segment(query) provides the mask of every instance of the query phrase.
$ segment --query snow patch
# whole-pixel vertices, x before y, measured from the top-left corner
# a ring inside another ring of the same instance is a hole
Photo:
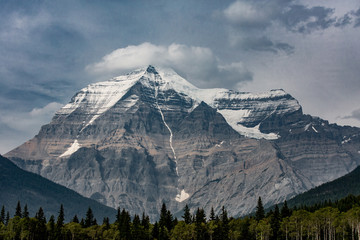
[[[81,146],[76,139],[73,144],[62,154],[58,157],[65,157],[70,155],[77,151]]]
[[[224,142],[225,141],[221,141],[220,144],[217,144],[214,146],[218,147],[222,147],[221,146]]]
[[[311,125],[311,123],[307,124],[304,128],[304,131],[308,131],[308,130]]]
[[[182,202],[190,197],[191,196],[187,193],[186,193],[184,189],[182,189],[180,194],[177,194],[175,198],[176,201],[178,202]]]
[[[314,126],[312,126],[312,128],[317,134],[318,132]]]
[[[341,142],[341,144],[343,144],[347,143],[352,140],[350,137],[346,139]]]
[[[262,133],[259,129],[259,124],[253,128],[249,128],[239,124],[239,120],[240,122],[242,118],[248,116],[249,112],[248,110],[234,110],[225,109],[221,110],[218,110],[219,113],[223,115],[225,119],[228,123],[234,130],[247,137],[259,139],[263,138],[265,139],[272,140],[280,138],[278,137],[280,136],[275,133]]]

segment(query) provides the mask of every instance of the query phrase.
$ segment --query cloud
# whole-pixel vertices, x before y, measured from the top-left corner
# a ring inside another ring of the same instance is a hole
[[[360,8],[356,11],[351,12],[351,13],[355,18],[354,27],[360,27]]]
[[[38,130],[41,125],[49,122],[56,111],[60,109],[64,105],[56,102],[52,102],[41,108],[35,108],[28,112],[12,112],[11,114],[9,110],[7,114],[0,115],[0,125],[4,126],[8,129],[13,129],[17,131],[34,134]]]
[[[355,119],[360,121],[360,109],[359,109],[352,111],[350,115],[342,117],[342,119]]]
[[[239,82],[252,81],[252,73],[241,62],[226,64],[222,64],[209,48],[183,45],[174,43],[168,46],[156,45],[146,42],[139,45],[133,45],[117,49],[104,56],[101,61],[87,66],[87,71],[97,74],[106,74],[110,73],[114,75],[137,68],[143,67],[149,65],[154,65],[167,67],[171,67],[181,75],[200,87],[227,87],[231,88],[237,86]],[[223,79],[220,84],[218,79]]]
[[[345,16],[341,19],[337,19],[334,15],[334,9],[321,6],[308,7],[308,6],[297,4],[292,0],[275,0],[271,1],[261,0],[257,1],[245,0],[237,0],[223,10],[223,16],[230,29],[229,32],[230,42],[234,45],[238,45],[247,50],[261,51],[277,53],[283,52],[289,54],[294,53],[294,47],[290,44],[283,41],[272,40],[276,34],[273,30],[278,31],[282,29],[290,33],[296,33],[309,34],[315,31],[327,29],[332,26],[345,26],[350,21],[349,16]]]

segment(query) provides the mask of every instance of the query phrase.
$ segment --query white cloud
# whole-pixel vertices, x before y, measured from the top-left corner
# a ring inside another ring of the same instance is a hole
[[[0,123],[6,126],[11,129],[16,129],[19,131],[26,133],[31,133],[33,136],[40,128],[40,126],[49,122],[57,110],[58,110],[64,105],[56,102],[53,102],[48,104],[42,108],[34,108],[29,112],[8,114],[0,116]]]
[[[86,69],[90,72],[97,74],[109,74],[116,75],[133,69],[151,65],[170,67],[199,87],[235,87],[239,82],[252,81],[252,74],[242,62],[228,64],[220,63],[218,59],[209,48],[179,44],[174,43],[168,46],[156,45],[146,42],[139,45],[133,45],[117,49],[103,57],[101,61],[87,66]]]

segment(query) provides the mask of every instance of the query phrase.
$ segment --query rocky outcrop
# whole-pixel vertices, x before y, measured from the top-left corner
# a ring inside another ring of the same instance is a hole
[[[319,119],[304,115],[298,102],[283,90],[273,90],[267,93],[255,94],[236,92],[223,89],[198,89],[172,71],[150,67],[108,81],[92,84],[78,92],[67,105],[58,111],[50,123],[42,127],[37,136],[5,155],[20,167],[38,174],[112,207],[126,207],[132,214],[146,212],[153,219],[157,218],[161,206],[164,201],[172,212],[180,212],[186,203],[193,209],[203,206],[208,213],[213,206],[217,212],[224,205],[232,216],[250,213],[256,205],[256,199],[261,195],[266,205],[279,202],[350,171],[359,164],[359,129],[335,126]]]

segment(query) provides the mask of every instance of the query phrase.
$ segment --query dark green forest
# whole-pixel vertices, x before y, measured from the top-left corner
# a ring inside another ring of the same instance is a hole
[[[159,222],[151,223],[148,216],[144,214],[131,216],[126,210],[118,208],[115,222],[110,223],[109,218],[105,217],[101,222],[95,219],[91,208],[89,207],[84,218],[80,219],[75,215],[70,222],[65,223],[64,208],[62,204],[59,208],[58,215],[45,219],[44,210],[40,207],[34,217],[29,216],[28,205],[22,207],[20,202],[16,203],[14,216],[10,216],[9,212],[3,205],[0,215],[0,239],[12,239],[43,240],[54,239],[58,240],[93,239],[140,239],[149,239],[168,240],[172,239],[193,240],[207,239],[216,240],[238,239],[251,240],[293,240],[313,239],[318,240],[334,240],[338,239],[347,240],[360,239],[360,196],[350,195],[336,202],[327,201],[314,205],[289,208],[285,200],[280,209],[277,205],[272,210],[265,212],[261,198],[258,199],[256,211],[253,215],[241,218],[230,218],[224,206],[217,216],[212,208],[207,217],[204,210],[199,208],[192,214],[186,204],[181,220],[174,218],[172,214],[167,208],[165,204],[162,205]]]

